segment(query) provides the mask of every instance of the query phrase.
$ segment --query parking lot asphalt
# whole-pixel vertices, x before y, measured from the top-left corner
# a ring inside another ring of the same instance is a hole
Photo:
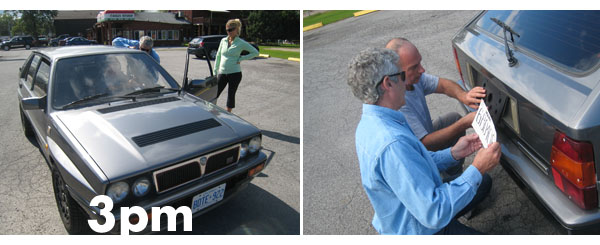
[[[377,234],[371,224],[373,210],[361,183],[359,166],[355,150],[354,133],[362,112],[361,102],[353,96],[346,82],[347,66],[351,58],[368,47],[384,47],[387,41],[396,37],[405,37],[418,47],[423,58],[423,64],[428,73],[455,80],[459,79],[452,52],[451,39],[478,11],[379,11],[367,15],[346,19],[311,31],[303,32],[303,89],[304,93],[303,184],[303,234]],[[490,172],[493,184],[489,197],[481,204],[471,219],[459,219],[462,223],[489,234],[561,234],[561,229],[536,208],[500,165]],[[459,102],[444,95],[433,94],[426,97],[432,118],[454,111],[463,114]],[[474,155],[465,160],[465,166],[471,165]]]
[[[273,59],[255,59],[242,62],[243,77],[236,96],[236,107],[233,112],[263,130],[262,149],[271,158],[268,167],[252,181],[248,187],[230,200],[207,213],[193,220],[192,232],[182,232],[182,226],[178,226],[178,232],[163,232],[159,234],[299,234],[300,228],[300,66],[298,62],[272,58]],[[18,49],[7,51],[0,51],[0,106],[0,221],[0,234],[66,234],[54,199],[50,172],[34,140],[26,138],[23,134],[19,116],[17,94],[18,70],[32,50]],[[161,58],[161,64],[178,82],[182,82],[185,58],[185,48],[156,48]],[[206,61],[191,57],[189,78],[203,78],[209,74]],[[225,106],[226,96],[221,96],[217,102],[218,106]]]

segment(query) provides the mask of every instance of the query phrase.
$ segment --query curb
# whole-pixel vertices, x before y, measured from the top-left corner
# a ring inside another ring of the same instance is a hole
[[[265,58],[270,58],[270,55],[268,54],[259,54],[258,57]]]
[[[323,26],[322,22],[319,23],[307,26],[303,28],[303,32],[306,31],[307,31],[318,28]]]
[[[293,61],[301,62],[300,61],[300,59],[298,58],[289,57],[288,60]]]
[[[355,17],[367,14],[378,11],[379,10],[362,10],[364,11],[355,12],[354,15]]]

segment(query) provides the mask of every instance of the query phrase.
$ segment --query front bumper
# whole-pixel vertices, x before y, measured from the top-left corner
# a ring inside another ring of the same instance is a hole
[[[147,213],[151,212],[152,207],[159,207],[170,206],[176,209],[181,206],[191,206],[193,197],[223,183],[227,183],[223,200],[193,214],[193,218],[200,216],[230,199],[247,186],[249,182],[253,179],[253,176],[248,176],[248,171],[253,168],[263,163],[265,164],[263,170],[267,167],[268,163],[266,155],[261,150],[257,155],[244,160],[235,165],[224,168],[219,173],[208,178],[202,178],[178,188],[160,195],[151,200],[145,200],[134,205],[143,208]],[[102,224],[104,217],[99,215],[100,211],[99,207],[90,207],[89,202],[76,197],[72,195],[88,214],[91,219],[99,220]],[[115,207],[110,211],[114,216],[116,221],[115,226],[109,233],[120,233],[120,208]],[[161,220],[161,230],[166,230],[168,224],[165,215]],[[141,233],[150,233],[152,220],[149,220],[147,226]],[[177,224],[183,223],[183,219],[178,214]],[[68,190],[73,193],[71,189]]]

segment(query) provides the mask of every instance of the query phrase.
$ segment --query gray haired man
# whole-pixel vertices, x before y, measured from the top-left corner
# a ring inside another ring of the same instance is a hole
[[[413,133],[400,109],[405,103],[405,84],[406,74],[396,53],[392,50],[380,48],[372,48],[360,52],[351,62],[349,68],[348,83],[354,95],[363,102],[361,119],[356,130],[356,150],[360,167],[362,184],[375,212],[372,223],[374,228],[381,234],[480,234],[479,232],[458,222],[456,218],[469,210],[487,195],[491,186],[490,178],[486,173],[498,164],[500,156],[500,145],[496,142],[481,150],[481,142],[475,133],[460,138],[454,146],[435,152],[428,151],[422,143]],[[472,164],[457,178],[444,184],[438,172],[456,164],[458,160],[473,153],[479,150]]]

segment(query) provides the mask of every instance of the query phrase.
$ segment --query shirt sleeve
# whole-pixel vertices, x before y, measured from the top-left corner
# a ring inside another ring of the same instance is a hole
[[[224,42],[222,41],[226,39],[222,39],[219,45],[216,56],[215,61],[214,67],[213,70],[215,72],[213,72],[215,76],[217,75],[219,70],[221,58],[221,52],[223,44]]]
[[[451,152],[451,148],[449,148],[442,150],[433,152],[431,151],[429,152],[439,171],[443,171],[450,167],[455,165],[458,161],[452,156]]]
[[[252,45],[245,41],[242,41],[243,45],[242,46],[242,50],[245,50],[249,52],[249,54],[242,56],[241,55],[239,61],[248,60],[258,56],[259,52]]]
[[[160,58],[156,51],[153,49],[152,50],[152,56],[157,62],[158,63],[160,64]]]
[[[423,91],[425,95],[427,95],[435,92],[438,86],[439,81],[439,77],[425,73],[423,73],[420,78],[420,82],[419,82],[423,88]]]
[[[424,226],[431,229],[440,229],[446,226],[460,210],[461,210],[472,200],[481,181],[481,176],[477,170],[470,167],[460,176],[454,180],[448,183],[441,183],[441,180],[435,180],[434,177],[438,175],[437,170],[432,168],[432,163],[427,162],[426,158],[422,156],[415,146],[397,141],[389,145],[384,151],[381,156],[380,170],[385,181],[411,214]]]
[[[413,132],[416,137],[420,140],[428,134],[427,130],[425,128],[417,116],[418,115],[415,115],[414,111],[407,108],[406,109],[402,108],[401,111],[405,117],[408,123],[410,128]]]

